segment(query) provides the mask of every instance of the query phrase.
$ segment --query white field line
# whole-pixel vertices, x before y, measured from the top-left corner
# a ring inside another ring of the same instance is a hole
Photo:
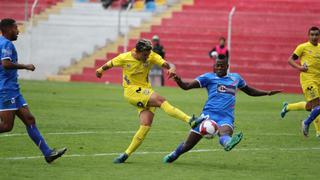
[[[79,135],[98,134],[133,134],[137,131],[80,131],[76,132],[55,132],[43,133],[46,135]],[[273,136],[300,136],[300,133],[297,132],[296,134],[294,133],[263,133],[259,134],[249,133],[251,135]],[[0,138],[10,137],[23,136],[27,136],[27,133],[11,133],[7,134],[2,134],[1,133]],[[188,131],[153,131],[150,133],[188,133]]]
[[[269,151],[273,150],[280,151],[320,151],[320,147],[311,147],[307,148],[303,147],[294,147],[290,148],[240,148],[232,150],[234,151]],[[62,156],[65,158],[85,157],[91,157],[110,156],[116,156],[120,154],[121,153],[117,153],[113,152],[114,153],[107,153],[87,154],[73,154],[67,155],[69,154]],[[0,160],[21,160],[36,159],[43,158],[43,156],[27,156],[25,157],[0,157]],[[197,153],[208,152],[225,151],[222,149],[200,149],[196,150],[192,150],[187,153]],[[167,154],[171,152],[169,151],[157,151],[151,152],[153,151],[149,152],[137,152],[133,153],[136,155],[155,154]]]

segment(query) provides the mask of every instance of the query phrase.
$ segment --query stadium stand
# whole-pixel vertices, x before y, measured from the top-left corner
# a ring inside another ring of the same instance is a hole
[[[34,0],[0,0],[0,17],[8,17],[13,18],[20,22],[25,21],[29,19],[31,14],[30,11]],[[61,0],[39,0],[37,5],[35,9],[35,14],[38,14],[42,12],[46,9],[52,6],[58,4],[56,3],[63,1]]]
[[[118,10],[107,9],[107,10],[103,9],[100,3],[84,3],[74,2],[72,6],[61,9],[60,14],[50,14],[47,20],[38,22],[37,26],[34,27],[21,34],[16,44],[19,51],[20,61],[23,63],[34,63],[38,69],[32,73],[24,71],[20,72],[20,76],[25,79],[46,79],[49,75],[57,74],[60,69],[69,66],[76,61],[87,54],[91,54],[96,50],[104,46],[109,42],[113,41],[121,34],[127,33],[128,29],[124,25],[126,21],[124,15],[121,19],[121,26],[118,27]],[[130,28],[140,26],[141,22],[149,19],[153,14],[146,12],[129,12],[127,21]]]
[[[236,5],[236,11],[232,21],[233,27],[231,57],[231,72],[238,72],[246,79],[248,83],[256,87],[266,89],[282,89],[286,92],[296,93],[300,92],[298,73],[289,66],[287,62],[296,45],[307,40],[307,31],[310,26],[317,25],[319,26],[320,2],[316,0],[301,1],[293,0],[243,0],[239,1],[231,0],[224,1],[208,0],[194,0],[194,5],[184,5],[182,12],[174,12],[171,18],[167,18],[163,19],[160,25],[152,26],[151,32],[142,32],[140,36],[141,37],[150,39],[155,33],[160,36],[163,44],[166,48],[167,60],[171,61],[177,65],[177,73],[181,75],[185,78],[193,78],[205,72],[211,71],[213,62],[208,57],[208,51],[217,43],[217,39],[221,36],[227,37],[227,32],[228,14],[232,7]],[[104,57],[95,60],[95,67],[88,67],[84,68],[82,74],[75,74],[71,76],[71,81],[83,81],[100,82],[121,83],[121,74],[119,69],[113,69],[106,73],[102,79],[97,79],[94,75],[95,69],[108,59],[123,51],[123,47],[120,46],[117,53],[109,53]],[[131,39],[128,47],[133,48],[137,39]],[[170,81],[166,81],[166,86],[175,86],[174,82]]]

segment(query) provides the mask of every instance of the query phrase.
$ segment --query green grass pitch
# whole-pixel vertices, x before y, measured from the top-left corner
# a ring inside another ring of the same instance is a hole
[[[184,179],[273,179],[318,179],[320,172],[320,140],[316,139],[313,125],[311,126],[309,138],[304,138],[300,132],[300,121],[307,116],[308,112],[290,112],[284,119],[280,118],[279,114],[283,101],[293,102],[303,100],[303,96],[284,94],[267,97],[250,97],[240,92],[238,92],[235,115],[236,132],[242,131],[245,135],[242,141],[232,152],[224,152],[218,142],[218,137],[211,140],[204,139],[195,147],[193,152],[186,153],[173,164],[166,164],[162,163],[163,156],[175,149],[178,144],[184,140],[189,130],[188,125],[165,114],[162,110],[158,109],[150,132],[140,148],[129,158],[125,164],[113,164],[112,161],[117,155],[125,150],[138,126],[139,121],[136,109],[125,101],[122,95],[123,91],[120,86],[113,85],[82,83],[59,83],[40,81],[21,81],[22,92],[36,118],[38,127],[48,144],[52,147],[58,147],[67,146],[68,150],[65,156],[50,165],[46,164],[40,152],[26,134],[24,126],[20,120],[16,119],[13,132],[0,134],[0,179],[69,179],[111,179],[137,180],[146,179],[175,179],[179,180]],[[199,114],[206,99],[206,91],[202,89],[198,90],[183,91],[177,88],[156,88],[155,90],[165,97],[172,104],[190,114]]]

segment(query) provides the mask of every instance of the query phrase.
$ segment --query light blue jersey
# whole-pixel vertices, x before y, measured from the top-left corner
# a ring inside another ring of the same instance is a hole
[[[20,93],[20,90],[18,82],[18,78],[17,69],[4,69],[2,65],[3,60],[9,60],[13,63],[17,63],[18,62],[18,58],[17,53],[15,47],[11,41],[2,36],[0,36],[0,56],[1,60],[0,69],[0,111],[12,110],[16,110],[26,105],[27,105],[23,97]]]
[[[237,88],[242,88],[246,86],[246,83],[239,74],[235,73],[229,73],[223,77],[219,77],[214,73],[206,73],[196,78],[202,88],[206,88],[208,93],[208,98],[201,114],[210,118],[211,119],[216,121],[219,126],[227,125],[233,128],[234,115],[234,111],[236,96],[235,98]]]

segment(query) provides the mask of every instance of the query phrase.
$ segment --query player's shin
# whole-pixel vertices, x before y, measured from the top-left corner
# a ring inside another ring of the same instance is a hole
[[[128,155],[132,154],[141,144],[145,138],[147,134],[150,129],[150,126],[145,126],[141,125],[139,129],[134,136],[131,143],[125,152]]]
[[[169,101],[165,101],[161,104],[160,108],[164,111],[169,115],[173,117],[181,120],[188,123],[191,117],[186,114],[177,108],[173,106],[169,103],[167,102]]]
[[[305,101],[301,101],[303,102],[293,103],[288,104],[287,109],[287,111],[295,111],[302,110],[306,110],[306,103]]]
[[[320,113],[320,106],[317,106],[314,108],[313,109],[308,117],[304,122],[305,125],[310,125],[315,118],[317,118],[317,117]]]
[[[44,139],[41,135],[35,124],[30,125],[26,126],[27,131],[29,136],[33,141],[39,148],[44,156],[49,156],[52,150],[49,147],[46,143]]]

